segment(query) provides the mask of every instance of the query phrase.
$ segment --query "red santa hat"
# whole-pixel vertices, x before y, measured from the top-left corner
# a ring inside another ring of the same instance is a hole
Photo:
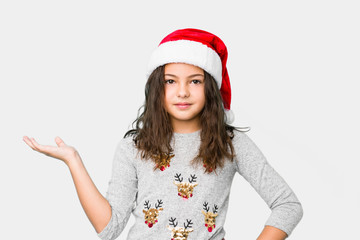
[[[159,66],[169,63],[188,63],[200,67],[211,75],[215,80],[220,91],[226,116],[226,122],[229,124],[233,122],[234,116],[230,109],[231,99],[231,88],[226,63],[228,54],[226,46],[220,38],[213,34],[202,30],[196,29],[188,28],[174,31],[165,37],[154,51],[150,59],[147,71],[147,78]]]

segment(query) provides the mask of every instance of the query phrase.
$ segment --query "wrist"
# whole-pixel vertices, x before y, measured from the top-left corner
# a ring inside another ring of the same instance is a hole
[[[67,166],[71,169],[72,168],[80,165],[81,163],[82,165],[82,160],[79,154],[76,152],[73,156],[69,157],[64,161]]]

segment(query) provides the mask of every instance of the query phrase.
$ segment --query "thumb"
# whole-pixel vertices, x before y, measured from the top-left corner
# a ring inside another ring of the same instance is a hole
[[[56,144],[60,147],[64,146],[65,144],[62,139],[61,139],[58,135],[55,139]]]

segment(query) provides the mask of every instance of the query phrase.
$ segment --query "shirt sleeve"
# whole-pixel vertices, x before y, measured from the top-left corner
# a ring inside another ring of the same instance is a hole
[[[256,191],[266,203],[272,212],[265,223],[265,227],[267,225],[275,227],[285,232],[289,236],[302,218],[303,214],[302,206],[294,192],[285,181],[268,162],[266,158],[254,142],[248,137],[246,133],[236,131],[233,143],[236,153],[236,158],[237,171]]]
[[[121,139],[117,145],[113,159],[112,170],[112,175],[108,185],[108,189],[105,197],[108,201],[111,207],[111,219],[107,225],[98,235],[99,238],[103,240],[112,240],[118,237],[124,229],[135,206],[137,194],[137,185],[138,185],[136,169],[136,165],[131,157],[132,139]]]

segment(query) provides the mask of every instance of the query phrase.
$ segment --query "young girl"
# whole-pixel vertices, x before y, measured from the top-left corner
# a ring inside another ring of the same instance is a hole
[[[143,111],[134,122],[137,126],[125,134],[118,144],[114,155],[112,173],[106,197],[102,196],[90,178],[76,149],[65,144],[59,137],[54,138],[58,147],[40,145],[32,138],[24,137],[24,141],[33,149],[49,156],[63,160],[69,168],[82,206],[100,238],[104,240],[116,239],[124,229],[132,212],[136,221],[130,230],[127,239],[135,240],[144,239],[170,239],[223,240],[225,235],[224,224],[228,207],[230,190],[233,178],[236,172],[243,176],[260,195],[272,211],[264,226],[258,240],[281,240],[289,236],[303,216],[302,205],[292,190],[280,175],[273,169],[259,149],[243,130],[230,126],[233,116],[230,109],[231,93],[229,78],[226,66],[227,56],[227,49],[222,40],[209,32],[196,29],[182,29],[173,32],[164,38],[154,52],[150,60],[148,71],[148,79],[145,89],[145,100]]]

